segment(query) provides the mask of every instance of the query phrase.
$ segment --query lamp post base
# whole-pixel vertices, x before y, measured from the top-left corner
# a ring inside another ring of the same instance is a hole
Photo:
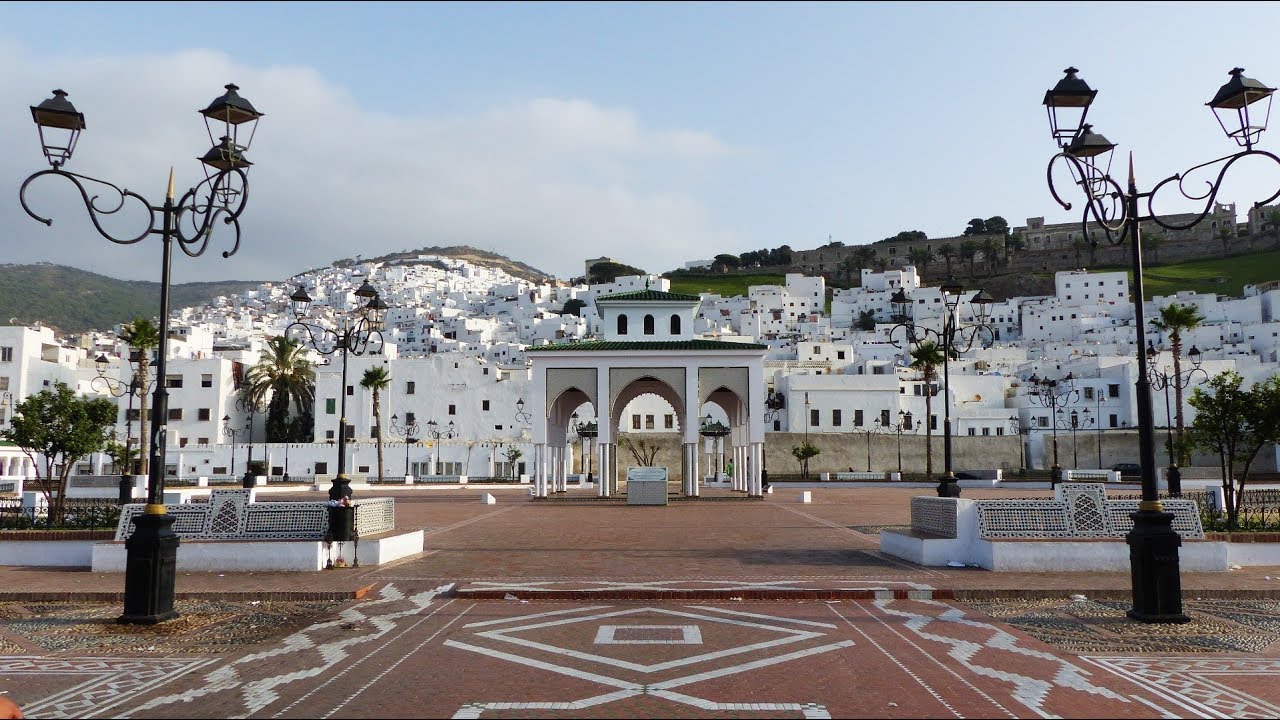
[[[1061,483],[1063,480],[1063,468],[1059,465],[1055,463],[1051,468],[1051,488],[1055,488],[1057,484]]]
[[[256,478],[248,472],[242,477],[242,488],[246,489],[250,489],[256,487]]]
[[[1171,464],[1167,470],[1167,475],[1168,493],[1170,497],[1181,497],[1181,475],[1179,467],[1175,464]]]
[[[1130,515],[1134,522],[1133,529],[1126,537],[1130,552],[1133,607],[1126,613],[1130,618],[1146,623],[1185,623],[1191,620],[1182,610],[1179,563],[1180,536],[1171,528],[1173,513],[1141,509]]]
[[[155,624],[179,617],[174,609],[177,549],[181,541],[172,528],[176,518],[167,514],[142,514],[134,519],[136,530],[125,542],[127,554],[124,600],[124,611],[117,622],[131,624]]]
[[[118,501],[120,505],[130,504],[133,500],[132,496],[133,488],[133,478],[128,475],[121,475],[118,484]]]
[[[351,498],[352,492],[349,479],[342,475],[334,477],[329,493],[329,499],[335,501],[339,500],[344,497]]]
[[[953,473],[949,473],[942,478],[937,488],[937,493],[939,497],[960,497],[961,491],[957,479]]]

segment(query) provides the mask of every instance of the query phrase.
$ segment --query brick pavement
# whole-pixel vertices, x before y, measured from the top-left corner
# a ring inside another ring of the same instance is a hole
[[[516,489],[496,490],[498,505],[480,505],[478,489],[382,492],[397,497],[397,526],[426,530],[426,553],[385,566],[310,573],[180,573],[179,597],[262,598],[268,593],[324,593],[314,599],[349,598],[336,617],[317,617],[306,629],[228,652],[219,658],[87,656],[68,652],[0,655],[0,685],[37,717],[768,717],[1277,716],[1280,712],[1279,664],[1270,648],[1251,655],[1090,655],[1063,651],[950,597],[973,600],[991,597],[1128,597],[1128,573],[994,573],[976,569],[923,568],[879,554],[875,527],[908,523],[908,497],[928,490],[817,488],[812,505],[798,503],[799,491],[776,486],[768,501],[752,503],[678,503],[656,509],[612,504],[538,502]],[[36,597],[120,592],[122,575],[47,569],[2,568],[0,592]],[[1226,573],[1183,573],[1184,597],[1280,597],[1280,568],[1250,568]],[[1045,491],[972,490],[966,497],[1044,496]],[[489,592],[513,593],[517,601],[477,600]],[[843,590],[838,603],[816,599]],[[0,621],[0,654],[5,652],[5,625]],[[556,601],[551,591],[575,591]]]

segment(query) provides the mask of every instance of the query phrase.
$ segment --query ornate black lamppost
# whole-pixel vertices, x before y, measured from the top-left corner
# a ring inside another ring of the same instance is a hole
[[[1051,132],[1061,151],[1050,160],[1047,172],[1049,188],[1056,201],[1069,211],[1073,206],[1061,198],[1053,182],[1054,164],[1063,163],[1085,198],[1082,221],[1087,238],[1090,218],[1113,244],[1128,242],[1131,249],[1138,371],[1135,386],[1138,419],[1142,481],[1142,501],[1133,516],[1134,528],[1127,539],[1130,546],[1133,605],[1128,616],[1146,622],[1186,622],[1190,619],[1182,611],[1179,560],[1180,536],[1171,528],[1172,514],[1164,512],[1159,498],[1155,470],[1154,427],[1148,363],[1142,340],[1145,330],[1142,254],[1139,223],[1146,220],[1170,230],[1186,230],[1199,224],[1213,208],[1227,170],[1239,159],[1254,156],[1280,163],[1278,156],[1253,148],[1268,122],[1273,89],[1243,75],[1243,68],[1232,68],[1229,79],[1208,103],[1227,137],[1244,149],[1163,179],[1150,192],[1138,192],[1130,153],[1127,189],[1109,174],[1111,154],[1115,146],[1083,121],[1097,93],[1069,66],[1063,79],[1045,94],[1043,102],[1048,112]],[[1205,202],[1203,210],[1186,223],[1172,223],[1154,214],[1154,201],[1160,190],[1173,184],[1186,199]],[[1186,181],[1202,170],[1210,177],[1203,185]],[[1254,207],[1266,204],[1280,196],[1279,189]],[[1140,211],[1140,202],[1146,202],[1146,215]],[[1221,166],[1212,179],[1214,166]]]
[[[853,431],[864,435],[866,442],[867,464],[867,472],[871,472],[871,464],[872,460],[871,455],[871,439],[873,435],[889,433],[889,427],[877,421],[873,421],[865,428]]]
[[[895,428],[895,433],[897,437],[897,455],[899,480],[902,476],[902,457],[901,436],[904,431],[912,432],[918,430],[923,421],[915,420],[913,424],[913,417],[911,413],[900,410],[898,410],[899,422]]]
[[[1163,390],[1166,408],[1166,421],[1168,461],[1167,475],[1169,496],[1181,497],[1180,470],[1176,462],[1173,432],[1173,418],[1169,391],[1171,387],[1176,388],[1178,399],[1183,398],[1183,390],[1199,375],[1198,385],[1209,380],[1208,373],[1202,367],[1202,353],[1194,344],[1187,353],[1187,359],[1193,364],[1190,369],[1180,373],[1170,370],[1162,371],[1157,363],[1153,362],[1148,365],[1149,379],[1156,390]],[[1148,343],[1147,352],[1148,356],[1158,356],[1158,352],[1153,344]]]
[[[944,437],[944,475],[937,488],[939,497],[959,497],[960,488],[952,467],[952,427],[950,411],[951,407],[949,388],[949,363],[952,356],[970,350],[979,339],[983,338],[982,346],[994,342],[994,330],[987,324],[990,308],[996,299],[980,288],[968,301],[976,322],[962,326],[958,323],[958,311],[965,288],[951,276],[940,288],[945,309],[941,330],[918,326],[914,321],[914,301],[900,288],[890,299],[897,322],[890,331],[889,340],[895,347],[902,348],[908,345],[918,348],[925,343],[935,343],[943,353]],[[894,338],[900,332],[903,336],[902,342]]]
[[[522,424],[531,424],[532,414],[524,410],[525,404],[523,398],[518,398],[516,405],[516,410],[515,417],[516,421]]]
[[[575,432],[582,442],[583,446],[581,452],[586,461],[587,472],[587,483],[594,483],[593,470],[594,439],[598,436],[598,424],[594,421],[588,422],[580,421],[574,423],[574,428]],[[576,419],[576,413],[572,417]]]
[[[1094,424],[1094,419],[1086,406],[1081,412],[1073,408],[1068,417],[1065,413],[1065,409],[1061,408],[1056,411],[1055,427],[1060,425],[1065,429],[1070,429],[1073,448],[1073,469],[1079,469],[1078,452],[1078,447],[1076,434],[1079,429],[1086,429]]]
[[[411,444],[415,443],[420,431],[420,427],[415,418],[413,413],[406,413],[406,421],[404,426],[398,425],[398,414],[391,415],[391,422],[390,431],[392,435],[403,437],[405,446],[405,477],[409,476],[409,451]]]
[[[731,431],[730,428],[714,420],[709,412],[703,419],[699,434],[703,437],[712,438],[716,445],[723,441],[721,439],[729,435]],[[722,457],[722,450],[717,446],[717,451],[714,455],[716,459],[713,475],[718,483],[719,482],[720,464]]]
[[[258,405],[243,394],[236,399],[235,405],[238,411],[247,413],[245,430],[248,448],[248,456],[245,474],[242,479],[242,487],[246,489],[255,487],[256,479],[253,473],[254,468],[253,451],[253,434],[254,418],[258,409]],[[264,464],[266,459],[266,450],[264,446]]]
[[[31,183],[42,176],[62,177],[77,187],[96,231],[115,244],[134,244],[156,234],[162,243],[159,345],[156,376],[164,378],[168,347],[170,269],[174,242],[189,256],[199,256],[206,250],[215,224],[229,225],[234,233],[234,245],[223,256],[235,254],[240,242],[239,218],[247,204],[247,169],[251,164],[245,157],[261,114],[237,92],[239,88],[229,83],[225,93],[202,110],[212,147],[199,159],[204,165],[205,179],[175,199],[172,168],[163,205],[154,205],[137,193],[99,179],[66,171],[63,167],[71,158],[85,123],[85,116],[76,110],[62,90],[53,90],[53,97],[31,108],[44,154],[52,168],[29,175],[20,188],[20,201],[25,211],[36,220],[51,226],[52,220],[36,214],[27,203],[26,192]],[[166,513],[163,500],[168,407],[165,382],[156,382],[152,411],[148,495],[145,512],[135,520],[135,531],[126,542],[127,554],[123,613],[119,622],[152,624],[177,617],[173,608],[178,538],[172,529],[174,519]],[[147,218],[147,224],[136,236],[119,238],[102,226],[99,218],[120,212],[127,204],[140,210]],[[111,194],[104,200],[100,192],[89,192],[85,183],[104,188]],[[248,137],[241,142],[240,127],[248,128]]]
[[[1030,435],[1031,427],[1022,425],[1019,417],[1011,417],[1009,420],[1010,424],[1009,428],[1010,432],[1019,435],[1020,465],[1019,472],[1020,476],[1025,475],[1026,467],[1025,451],[1026,439]]]
[[[346,473],[346,449],[348,430],[346,414],[347,380],[347,358],[349,354],[359,356],[371,352],[381,352],[383,345],[382,331],[388,307],[367,280],[355,292],[355,296],[366,303],[341,316],[342,329],[336,330],[304,321],[309,311],[312,299],[301,286],[290,297],[295,321],[285,328],[286,337],[297,328],[299,341],[303,338],[316,352],[328,356],[341,352],[340,419],[338,445],[337,471],[329,492],[329,499],[336,501],[344,497],[350,498],[352,493]]]
[[[251,430],[251,421],[247,420],[244,428],[240,429],[233,426],[229,415],[225,415],[222,419],[224,434],[230,437],[231,441],[231,463],[228,474],[234,477],[235,473],[235,449],[237,440],[243,441],[249,437]],[[249,471],[247,466],[245,477],[249,477]]]
[[[1062,481],[1063,470],[1060,465],[1058,455],[1057,429],[1069,429],[1069,425],[1064,424],[1062,412],[1065,408],[1073,406],[1079,401],[1080,395],[1072,373],[1068,373],[1062,380],[1050,379],[1042,379],[1033,374],[1027,381],[1029,386],[1028,393],[1030,399],[1034,404],[1049,410],[1046,426],[1051,427],[1052,433],[1053,464],[1051,470],[1051,487]]]
[[[154,372],[150,374],[145,388],[140,387],[139,371],[133,372],[127,385],[117,378],[110,377],[106,372],[110,365],[110,361],[105,354],[100,354],[95,361],[96,376],[91,381],[91,387],[98,392],[105,391],[117,399],[127,393],[129,397],[125,418],[126,429],[125,458],[124,467],[119,469],[118,498],[121,505],[132,502],[133,488],[133,478],[136,468],[130,454],[133,442],[132,433],[132,418],[133,402],[135,397],[154,390],[156,379]],[[137,363],[142,363],[145,358],[145,353],[139,352]],[[153,360],[148,366],[154,367],[157,362]]]
[[[440,439],[452,439],[455,435],[455,426],[454,421],[450,420],[447,426],[443,430],[435,420],[430,420],[427,424],[427,435],[433,438],[431,468],[431,474],[435,475],[439,474],[438,470],[439,458],[438,448]]]

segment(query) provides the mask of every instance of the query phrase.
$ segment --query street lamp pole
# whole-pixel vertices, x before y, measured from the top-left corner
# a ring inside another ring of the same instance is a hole
[[[1171,387],[1177,388],[1177,396],[1182,397],[1183,391],[1198,374],[1200,378],[1196,384],[1201,384],[1209,380],[1207,371],[1202,369],[1202,353],[1194,344],[1187,353],[1187,359],[1193,364],[1190,370],[1180,373],[1171,368],[1167,371],[1161,371],[1158,362],[1151,362],[1148,367],[1151,382],[1157,390],[1163,390],[1166,408],[1166,441],[1168,456],[1168,465],[1167,474],[1169,495],[1173,497],[1181,497],[1181,474],[1175,458],[1175,445],[1173,431],[1173,418],[1169,391]],[[1148,343],[1147,355],[1158,358],[1158,352],[1152,343]]]
[[[340,416],[338,446],[337,473],[329,490],[329,499],[333,501],[351,497],[352,493],[346,471],[347,421],[347,359],[349,354],[359,356],[369,353],[381,353],[384,344],[382,332],[388,307],[381,299],[378,293],[366,279],[353,295],[367,302],[342,316],[342,329],[338,331],[316,324],[304,322],[313,300],[301,285],[290,298],[295,319],[285,330],[286,339],[295,329],[300,330],[299,339],[305,334],[306,341],[316,352],[327,356],[341,351]],[[320,349],[323,344],[328,349]]]
[[[431,466],[431,475],[439,474],[438,467],[438,450],[439,442],[442,438],[447,439],[452,439],[455,435],[455,428],[454,421],[450,421],[445,431],[440,429],[438,424],[435,420],[431,420],[426,423],[427,429],[427,435],[433,438]]]
[[[1134,313],[1138,370],[1135,385],[1142,479],[1142,497],[1138,511],[1132,514],[1134,529],[1127,537],[1130,548],[1133,603],[1128,616],[1144,622],[1180,623],[1190,621],[1182,611],[1179,559],[1180,536],[1171,528],[1172,514],[1164,511],[1158,495],[1155,468],[1154,429],[1150,378],[1143,340],[1146,330],[1140,221],[1148,221],[1170,230],[1187,230],[1199,224],[1214,209],[1226,172],[1237,161],[1246,157],[1264,157],[1280,165],[1278,156],[1253,148],[1268,122],[1273,89],[1243,75],[1243,68],[1232,68],[1229,79],[1208,103],[1226,136],[1244,149],[1161,180],[1150,192],[1138,192],[1130,153],[1127,188],[1110,176],[1110,157],[1115,146],[1084,121],[1097,93],[1070,66],[1061,80],[1043,96],[1052,134],[1060,150],[1050,161],[1046,175],[1051,194],[1065,210],[1073,206],[1061,198],[1054,184],[1055,163],[1063,163],[1086,199],[1081,221],[1087,238],[1090,218],[1113,244],[1129,243],[1132,259]],[[1187,199],[1205,203],[1202,210],[1185,223],[1172,222],[1154,214],[1154,197],[1171,183]],[[1215,179],[1189,183],[1188,179],[1202,170],[1211,178],[1218,165]],[[1259,208],[1280,196],[1279,189],[1254,206]],[[1140,213],[1139,202],[1145,200],[1147,213]]]
[[[1053,464],[1051,470],[1051,487],[1062,481],[1062,468],[1059,462],[1057,435],[1057,429],[1070,429],[1064,418],[1065,408],[1073,406],[1079,401],[1080,393],[1075,383],[1074,374],[1070,372],[1061,380],[1042,379],[1033,374],[1027,381],[1030,387],[1029,396],[1034,403],[1048,410],[1048,423],[1051,427],[1052,436]]]
[[[984,346],[994,341],[994,330],[987,323],[991,306],[996,300],[981,288],[968,300],[976,322],[964,327],[958,325],[957,316],[964,288],[953,276],[939,287],[945,309],[941,330],[918,326],[914,321],[914,303],[901,287],[890,299],[897,322],[889,332],[889,342],[899,349],[909,345],[918,348],[927,343],[933,343],[942,349],[943,357],[944,431],[944,475],[937,488],[939,497],[959,497],[960,488],[952,466],[952,425],[950,412],[949,365],[952,354],[967,351],[982,337]],[[903,341],[895,340],[895,336],[900,330],[904,335]]]
[[[234,233],[234,246],[222,255],[227,258],[239,249],[241,216],[248,197],[247,169],[252,165],[245,157],[261,114],[237,92],[239,87],[228,83],[225,92],[199,113],[204,117],[212,148],[198,159],[204,164],[205,179],[175,199],[174,174],[172,167],[163,205],[154,205],[139,194],[105,181],[65,170],[85,125],[85,116],[76,110],[63,90],[53,90],[53,96],[30,109],[38,130],[43,153],[52,168],[31,174],[20,187],[20,203],[29,216],[49,226],[53,221],[32,211],[25,194],[33,181],[47,175],[63,178],[77,187],[96,231],[106,239],[120,245],[135,244],[154,234],[160,237],[162,249],[159,342],[156,376],[164,379],[168,353],[170,277],[174,241],[191,258],[204,254],[216,224],[230,225]],[[118,623],[154,624],[178,617],[173,607],[178,537],[173,531],[174,518],[167,514],[163,501],[168,409],[165,382],[156,382],[152,412],[147,502],[143,514],[135,518],[135,530],[126,541],[124,609]],[[138,206],[147,214],[147,226],[134,237],[117,237],[102,226],[99,218],[117,213],[128,204]],[[86,189],[86,183],[107,188],[110,194],[104,201],[99,192]],[[242,144],[239,131],[243,124],[250,130]],[[220,139],[214,140],[214,126],[219,127]]]
[[[405,468],[404,473],[407,478],[409,475],[409,451],[410,445],[414,442],[414,438],[418,436],[420,428],[413,413],[406,412],[405,426],[398,425],[398,414],[392,414],[390,429],[392,435],[403,437],[405,444]]]

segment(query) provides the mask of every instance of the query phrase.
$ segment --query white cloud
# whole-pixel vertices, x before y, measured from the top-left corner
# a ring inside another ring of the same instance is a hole
[[[738,236],[716,224],[697,195],[738,152],[710,134],[684,128],[647,129],[631,109],[602,107],[586,99],[535,98],[468,116],[414,117],[389,108],[365,108],[348,92],[306,67],[246,67],[220,53],[196,49],[171,55],[116,56],[77,60],[37,58],[20,48],[0,44],[0,98],[0,136],[7,140],[0,171],[14,195],[23,177],[44,167],[27,107],[48,97],[53,86],[65,89],[88,123],[68,170],[99,176],[160,202],[170,165],[175,165],[180,189],[202,178],[196,158],[209,145],[197,108],[205,106],[231,80],[265,115],[248,156],[254,163],[241,252],[227,261],[219,257],[230,237],[216,238],[204,258],[175,258],[175,282],[223,278],[276,279],[344,256],[368,256],[429,245],[467,244],[499,252],[563,277],[582,273],[582,259],[605,254],[656,272],[679,266],[684,260],[744,244]],[[14,197],[0,202],[0,244],[6,262],[61,262],[128,279],[159,279],[159,249],[152,239],[127,248],[113,246],[95,234],[73,189],[46,178],[29,193],[35,210],[56,220],[49,229],[25,216]],[[141,219],[135,215],[111,224],[135,232]]]

